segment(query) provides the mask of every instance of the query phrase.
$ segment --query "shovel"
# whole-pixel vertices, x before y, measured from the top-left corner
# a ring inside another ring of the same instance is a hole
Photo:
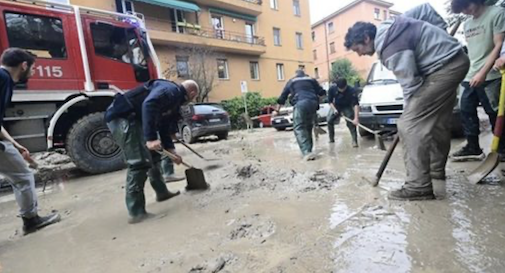
[[[500,159],[498,152],[500,138],[502,134],[503,130],[504,123],[505,101],[505,70],[502,70],[502,82],[500,94],[498,114],[495,124],[494,134],[491,147],[491,151],[483,162],[473,171],[466,177],[471,183],[476,184],[483,180],[485,178],[499,165]]]
[[[386,149],[384,142],[378,131],[371,130],[371,129],[359,123],[358,122],[358,126],[363,129],[373,134],[375,138],[376,146],[380,148],[378,149],[385,151]],[[352,120],[343,115],[342,115],[345,120],[352,123]]]
[[[205,190],[209,188],[209,184],[205,181],[204,172],[200,169],[194,168],[194,167],[184,162],[182,162],[183,165],[188,168],[185,172],[186,176],[187,182],[186,190],[190,191],[191,190]],[[167,156],[173,160],[177,157],[176,156],[168,151],[163,149],[163,150],[157,152],[162,155]]]
[[[180,143],[189,150],[202,159],[206,161],[216,161],[221,159],[210,159],[204,158],[201,154],[197,152],[193,149],[187,144],[182,141],[179,141],[179,143]]]

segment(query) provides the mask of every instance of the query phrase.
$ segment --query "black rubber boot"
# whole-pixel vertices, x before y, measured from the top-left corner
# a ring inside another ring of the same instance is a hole
[[[37,230],[52,224],[59,222],[61,219],[60,215],[56,213],[50,215],[41,217],[37,215],[37,216],[30,218],[22,218],[23,220],[23,229],[24,235],[37,231]]]
[[[162,202],[170,199],[179,195],[180,195],[180,191],[175,192],[175,193],[169,191],[165,194],[161,195],[157,195],[156,200],[158,202]]]
[[[435,199],[435,194],[434,196],[433,190],[419,191],[412,191],[405,188],[401,188],[401,189],[389,192],[388,199],[392,200],[407,201],[414,201],[431,200]]]

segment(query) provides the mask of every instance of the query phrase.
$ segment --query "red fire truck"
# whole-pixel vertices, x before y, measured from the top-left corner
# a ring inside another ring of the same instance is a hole
[[[16,0],[10,1],[0,0],[0,51],[12,47],[23,48],[37,55],[35,74],[29,82],[18,84],[14,92],[12,105],[6,111],[5,126],[17,141],[33,152],[64,148],[77,166],[84,171],[91,173],[100,173],[116,170],[123,167],[121,150],[114,142],[104,120],[104,113],[117,91],[134,87],[143,82],[161,77],[158,59],[141,18],[134,15],[117,13],[76,6],[37,1]]]

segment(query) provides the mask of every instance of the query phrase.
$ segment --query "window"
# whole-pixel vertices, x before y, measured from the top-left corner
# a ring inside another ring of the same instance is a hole
[[[149,71],[146,59],[142,50],[141,43],[138,39],[134,28],[126,28],[118,27],[105,23],[96,22],[90,24],[94,50],[96,55],[102,57],[115,61],[132,64],[135,71],[135,77],[138,82],[144,82],[150,79]]]
[[[125,13],[133,13],[135,12],[134,5],[132,1],[124,0],[117,0],[116,2],[118,6],[117,9],[118,12]]]
[[[327,24],[328,28],[328,33],[330,33],[330,34],[334,32],[334,24],[335,23],[331,22]]]
[[[315,78],[318,79],[319,79],[319,72],[318,68],[315,68],[314,70]]]
[[[293,5],[294,15],[297,16],[301,16],[301,14],[300,1],[298,0],[293,0]]]
[[[316,60],[317,60],[317,50],[313,50],[313,59]]]
[[[273,28],[274,41],[274,45],[277,46],[281,46],[281,38],[280,29],[278,28]]]
[[[211,17],[213,28],[215,33],[215,37],[220,39],[224,39],[224,30],[223,17],[215,15],[212,15],[212,19]]]
[[[297,49],[303,49],[303,38],[302,33],[298,33],[297,31],[296,36],[296,43]]]
[[[259,72],[259,63],[257,62],[250,62],[250,71],[251,79],[255,80],[259,80],[260,79]]]
[[[284,64],[276,64],[277,75],[277,79],[280,81],[284,80],[285,79],[284,76]]]
[[[229,79],[228,64],[227,60],[225,59],[217,59],[217,63],[218,77],[220,79]]]
[[[29,51],[41,58],[46,58],[63,59],[67,58],[67,53],[64,36],[62,22],[60,19],[51,17],[5,12],[5,22],[7,30],[7,36],[10,47],[18,47]]]
[[[374,11],[374,17],[376,20],[380,20],[380,10],[379,8],[375,8]]]
[[[189,62],[189,57],[187,56],[176,56],[176,61],[177,77],[180,78],[188,78],[189,76],[189,65],[188,60]]]
[[[387,20],[388,18],[388,14],[387,10],[384,10],[383,13],[383,20]]]
[[[316,39],[316,36],[315,31],[312,31],[311,35],[313,43]]]
[[[333,42],[331,43],[330,44],[330,54],[334,54],[336,51],[335,47],[335,43]]]
[[[270,5],[272,9],[277,10],[279,9],[278,2],[278,0],[270,0]]]

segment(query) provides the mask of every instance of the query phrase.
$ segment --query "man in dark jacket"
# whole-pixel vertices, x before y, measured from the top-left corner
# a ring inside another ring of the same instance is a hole
[[[185,81],[180,85],[166,80],[155,80],[140,86],[123,94],[118,94],[106,113],[107,124],[116,142],[122,149],[125,156],[128,168],[126,182],[126,205],[130,216],[129,223],[136,223],[145,219],[148,215],[145,208],[144,184],[148,176],[156,195],[156,201],[162,202],[180,194],[168,191],[160,170],[160,156],[155,152],[164,148],[176,156],[174,163],[178,164],[182,163],[182,158],[176,154],[172,139],[173,131],[169,128],[174,128],[178,120],[174,114],[180,110],[180,106],[193,100],[198,93],[199,88],[195,81]]]
[[[347,32],[345,44],[346,48],[353,50],[361,56],[377,54],[383,65],[394,73],[403,89],[404,97],[404,111],[398,123],[398,129],[403,145],[404,158],[407,174],[406,182],[400,190],[390,192],[389,198],[396,200],[421,200],[434,199],[432,179],[445,180],[445,168],[450,147],[450,120],[456,100],[457,89],[469,69],[469,59],[463,52],[461,44],[447,33],[445,24],[438,24],[444,21],[428,3],[415,9],[416,12],[409,12],[392,20],[385,21],[377,27],[372,23],[358,22]],[[432,21],[428,18],[439,18]]]
[[[341,114],[342,114],[353,122],[346,121],[347,126],[351,134],[352,140],[352,147],[358,148],[357,133],[356,127],[358,123],[359,105],[358,99],[355,89],[347,85],[347,80],[342,78],[337,80],[336,84],[331,86],[328,92],[328,97],[331,109],[331,112],[328,116],[328,126],[330,143],[334,143],[334,126],[336,119],[339,119]]]
[[[326,92],[324,91],[316,80],[306,75],[302,70],[298,70],[295,77],[288,81],[281,95],[278,99],[279,109],[280,105],[284,105],[289,96],[291,96],[290,100],[294,108],[293,119],[295,136],[305,161],[315,160],[315,156],[312,152],[313,146],[312,132],[317,112],[319,108],[319,97],[324,96]]]
[[[13,139],[7,131],[2,125],[6,109],[11,102],[15,83],[20,82],[25,82],[32,76],[35,58],[32,54],[24,50],[17,48],[12,48],[5,50],[1,57],[0,82],[0,173],[6,177],[8,182],[12,185],[16,201],[20,209],[20,215],[23,221],[23,233],[27,234],[54,223],[58,222],[60,218],[59,214],[55,213],[47,216],[38,216],[37,198],[34,175],[28,167],[25,161],[30,159],[30,154],[27,148],[26,148]]]

